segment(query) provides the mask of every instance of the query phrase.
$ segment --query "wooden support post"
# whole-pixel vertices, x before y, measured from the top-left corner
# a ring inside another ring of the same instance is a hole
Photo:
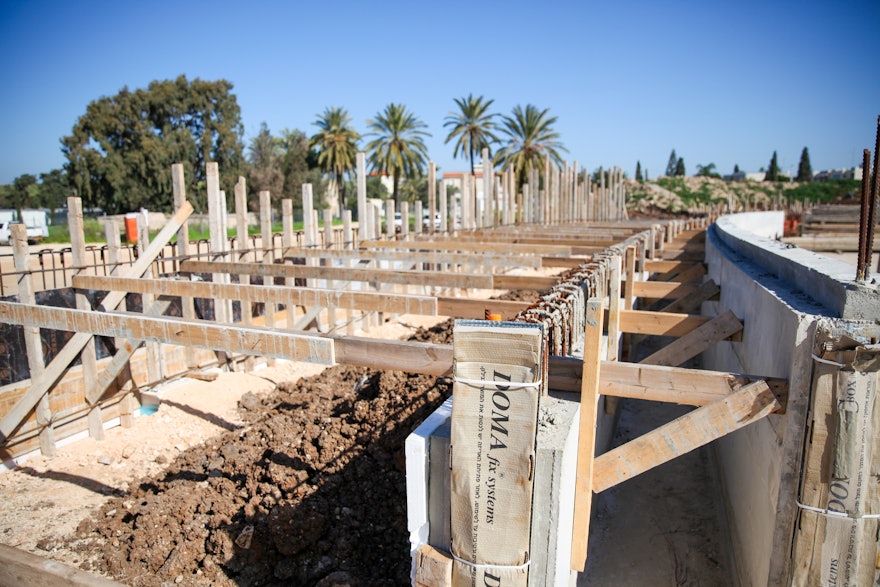
[[[783,405],[772,392],[765,381],[760,380],[746,386],[726,397],[706,405],[596,458],[592,480],[593,490],[598,493],[681,455],[689,452],[781,409]]]
[[[272,225],[272,208],[270,191],[259,191],[260,208],[261,248],[263,249],[262,258],[262,263],[267,266],[274,266],[274,251]],[[274,303],[267,303],[264,307],[264,323],[267,328],[274,328],[276,308]],[[263,287],[269,287],[274,285],[274,277],[267,275],[263,275]],[[276,362],[274,358],[266,358],[267,366],[274,366]]]
[[[234,200],[236,219],[236,248],[238,252],[238,261],[248,260],[250,247],[246,184],[245,178],[240,175],[234,189]],[[244,299],[240,301],[241,321],[243,325],[250,327],[253,323],[253,307],[250,300]],[[255,364],[255,360],[253,356],[248,355],[245,359],[243,367],[246,372],[253,371]],[[246,274],[239,274],[239,283],[247,286],[250,282],[250,276]]]
[[[408,240],[409,234],[409,202],[405,201],[401,201],[400,208],[401,222],[400,231],[400,235],[404,240]],[[395,221],[396,224],[396,218]]]
[[[619,255],[613,255],[609,262],[609,303],[607,337],[608,344],[607,355],[607,361],[618,361],[620,342],[621,278],[621,259]],[[613,414],[617,413],[618,399],[613,397],[605,397],[604,408],[606,413]]]
[[[603,303],[602,299],[592,298],[587,301],[583,369],[580,406],[580,414],[578,440],[577,465],[571,560],[572,570],[583,571],[586,562],[589,527],[593,494],[592,484],[595,450],[597,408],[599,392]]]
[[[347,209],[343,211],[343,249],[349,250],[354,248],[352,228],[352,211]],[[347,334],[352,335],[355,333],[354,320],[354,312],[350,309],[345,309],[345,319],[344,317]],[[343,265],[348,267],[350,262],[346,260]]]
[[[77,332],[67,343],[46,368],[42,376],[32,379],[30,387],[0,422],[0,443],[4,442],[17,429],[28,414],[92,338],[92,334]],[[129,277],[140,277],[149,267],[175,233],[192,212],[192,206],[186,202],[175,214],[153,241],[148,249],[121,275]],[[123,299],[125,294],[118,292],[109,292],[101,304],[105,309],[114,309]]]
[[[138,404],[133,392],[134,385],[129,362],[125,362],[116,377],[118,387],[123,394],[120,404],[120,423],[122,427],[127,428],[133,426],[134,412]],[[121,241],[119,227],[115,222],[110,221],[105,223],[106,238],[108,245],[108,262],[114,266],[112,273],[116,275],[121,274],[120,261]],[[114,342],[117,349],[124,343],[124,339],[117,337]],[[121,303],[123,311],[127,310],[127,304],[124,297]],[[192,298],[189,298],[190,310],[193,310],[192,303]],[[178,231],[178,240],[180,237],[180,231]],[[187,351],[192,350],[187,347]]]
[[[359,151],[356,155],[357,187],[357,204],[358,238],[359,241],[375,238],[370,231],[370,225],[368,221],[368,216],[366,192],[366,166],[365,153]]]
[[[293,200],[285,197],[282,201],[282,249],[286,252],[292,247],[294,242],[293,225]],[[293,329],[296,323],[295,306],[285,305],[287,329]],[[284,281],[286,286],[290,287],[294,285],[294,277],[287,277]],[[290,261],[285,258],[284,265],[291,265]]]
[[[439,195],[438,193],[439,200],[440,228],[441,234],[446,235],[449,231],[449,210],[447,192],[447,187],[445,182],[441,181],[439,185]],[[417,224],[422,222],[420,214],[416,219]]]
[[[482,166],[483,202],[483,213],[480,226],[493,226],[492,213],[492,193],[493,183],[492,179],[493,173],[492,163],[489,157],[489,152],[488,148],[482,148]]]
[[[171,168],[172,178],[172,190],[175,209],[179,209],[186,201],[185,175],[183,165],[179,163],[174,163]],[[186,258],[190,253],[188,222],[183,222],[177,233],[177,257]],[[182,316],[186,319],[196,319],[193,297],[186,296],[181,298]],[[194,349],[186,348],[184,352],[185,362],[188,368],[198,368],[198,363]]]
[[[697,328],[649,356],[640,362],[645,364],[677,366],[698,355],[715,343],[724,339],[742,330],[743,326],[739,319],[734,315],[732,311],[728,311]]]
[[[18,273],[18,295],[20,303],[35,304],[35,292],[28,264],[29,252],[27,240],[27,230],[25,224],[10,224],[15,269]],[[40,427],[39,437],[41,453],[47,457],[54,457],[57,453],[52,415],[48,395],[43,395],[36,407],[36,413],[37,423]],[[40,377],[45,369],[45,362],[39,328],[25,326],[23,329],[30,376],[32,380]]]
[[[165,374],[163,353],[159,344],[154,341],[146,344],[147,375],[149,384],[154,384],[163,380]],[[138,240],[137,247],[140,255],[149,243],[149,229],[148,222],[139,215],[138,220]],[[142,310],[146,313],[148,309],[152,307],[155,301],[155,297],[152,292],[143,292],[142,297]],[[97,401],[103,393],[103,389],[99,392],[92,388],[87,395],[87,399]],[[155,264],[147,271],[148,278],[157,278]],[[229,278],[225,274],[223,278]]]
[[[82,268],[88,264],[85,253],[85,245],[83,227],[83,220],[81,198],[71,197],[68,200],[68,219],[71,240],[72,260],[74,267],[80,268],[78,272],[87,272]],[[83,346],[80,356],[83,372],[83,381],[86,386],[97,378],[97,365],[95,344],[94,339],[90,337]],[[103,423],[100,404],[96,403],[89,406],[88,419],[89,435],[96,440],[102,440],[104,436]],[[85,292],[75,292],[76,306],[79,310],[91,311],[92,307]]]
[[[428,170],[428,202],[429,214],[428,233],[433,235],[436,231],[434,221],[437,210],[436,199],[436,165],[434,161],[429,161]],[[417,218],[417,222],[421,222],[421,218]]]
[[[206,162],[206,185],[209,222],[209,247],[213,260],[226,260],[225,253],[227,246],[227,237],[225,228],[227,211],[225,198],[220,189],[219,174],[219,167],[217,162]],[[230,309],[227,301],[214,300],[214,319],[219,323],[231,323]],[[217,353],[218,361],[222,369],[231,370],[232,365],[229,356],[224,353]],[[212,280],[219,283],[229,283],[229,275],[219,273],[212,276]],[[147,348],[153,348],[148,343]],[[151,377],[151,381],[157,381]]]
[[[422,234],[423,230],[423,209],[421,201],[416,201],[414,204],[414,215],[415,219],[414,226],[414,233],[417,237]]]
[[[329,250],[334,247],[333,238],[334,231],[332,221],[332,212],[329,208],[323,210],[323,217],[325,240],[325,248]],[[336,307],[329,307],[327,310],[327,319],[328,323],[327,328],[328,333],[335,330],[337,322]],[[336,282],[331,279],[327,284],[328,289],[336,289]]]

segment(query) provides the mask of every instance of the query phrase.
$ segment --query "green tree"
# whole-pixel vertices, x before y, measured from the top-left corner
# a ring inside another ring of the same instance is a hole
[[[310,138],[310,147],[317,150],[319,166],[326,172],[333,174],[335,179],[339,198],[338,203],[340,215],[345,206],[345,175],[355,168],[360,134],[353,128],[349,114],[343,107],[331,107],[325,109],[322,115],[312,124],[318,127],[318,132]]]
[[[497,114],[487,112],[494,100],[485,100],[483,96],[475,97],[470,93],[466,98],[460,98],[454,100],[459,109],[458,113],[451,113],[445,117],[444,127],[452,127],[444,143],[448,143],[457,136],[453,156],[467,158],[470,162],[471,174],[474,174],[474,166],[475,154],[480,153],[483,148],[488,148],[490,159],[492,155],[492,144],[500,142],[494,131],[498,128],[493,119]]]
[[[309,147],[309,141],[307,135],[302,131],[297,129],[293,130],[285,129],[281,131],[281,141],[284,152],[281,167],[284,178],[283,187],[283,198],[288,198],[292,200],[294,209],[302,209],[302,185],[309,182],[308,178],[310,170],[318,167],[317,156]]]
[[[12,189],[10,192],[10,204],[16,209],[18,219],[22,221],[22,210],[31,205],[31,202],[34,197],[37,190],[37,180],[35,176],[31,174],[24,174],[17,177],[13,180]]]
[[[666,170],[666,176],[669,177],[675,176],[678,159],[676,155],[675,149],[672,149],[667,165]]]
[[[635,175],[635,180],[640,183],[643,183],[644,179],[643,179],[641,166],[640,161],[637,161],[637,163]]]
[[[676,164],[674,172],[674,176],[685,176],[686,174],[685,165],[682,157],[679,157]]]
[[[205,164],[209,161],[217,162],[221,172],[221,184],[230,194],[238,176],[244,172],[244,164],[240,111],[230,82],[223,80],[215,81],[189,80],[182,75],[174,80],[152,81],[146,89],[129,90],[126,86],[113,97],[102,97],[90,103],[74,125],[71,135],[62,138],[62,150],[67,159],[65,168],[72,186],[88,207],[101,207],[111,213],[124,212],[144,206],[156,209],[169,209],[172,204],[170,166],[178,161],[184,165],[188,197],[197,204],[204,199]]]
[[[812,170],[808,151],[807,147],[804,146],[800,159],[796,181],[801,182],[808,182],[812,181]]]
[[[777,161],[777,155],[776,151],[774,151],[767,171],[765,177],[765,181],[770,181],[774,182],[779,180],[779,169]]]
[[[260,131],[251,141],[248,147],[248,160],[250,164],[248,176],[248,186],[254,194],[266,190],[270,192],[273,202],[273,207],[277,207],[274,203],[279,201],[283,196],[284,181],[283,164],[284,149],[282,140],[277,137],[272,136],[266,123],[262,122]]]
[[[367,120],[367,125],[371,132],[367,136],[375,137],[367,146],[369,161],[372,169],[392,176],[393,183],[392,196],[398,206],[400,202],[398,190],[401,177],[413,178],[422,174],[427,161],[427,148],[424,142],[425,137],[432,136],[424,129],[428,126],[407,110],[404,105],[391,103],[373,119]]]
[[[519,105],[514,107],[510,116],[502,116],[501,132],[507,136],[507,144],[497,153],[497,158],[503,168],[512,168],[517,176],[518,187],[523,185],[531,169],[542,168],[545,157],[558,165],[562,164],[561,151],[568,152],[559,140],[560,134],[552,127],[557,121],[557,117],[548,115],[549,109],[541,110],[531,104],[527,104],[524,108]]]
[[[740,169],[738,165],[739,164],[735,164],[734,166],[733,173],[736,174],[740,173]]]
[[[38,196],[39,206],[44,207],[49,209],[52,223],[55,223],[55,210],[64,206],[67,197],[71,195],[71,190],[69,186],[68,179],[63,169],[55,169],[47,173],[40,174],[39,194]]]
[[[720,178],[720,174],[716,170],[716,166],[714,163],[710,163],[704,166],[697,163],[697,171],[696,175],[701,177],[705,177]]]

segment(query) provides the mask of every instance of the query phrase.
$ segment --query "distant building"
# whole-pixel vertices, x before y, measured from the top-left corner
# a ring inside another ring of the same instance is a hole
[[[813,181],[820,182],[838,179],[846,179],[861,180],[863,175],[863,171],[861,166],[847,169],[840,169],[824,170],[813,174]]]
[[[746,181],[746,173],[741,171],[733,173],[723,176],[723,180],[727,182],[738,181]]]
[[[760,182],[764,181],[766,174],[763,170],[759,172],[752,172],[744,174],[747,181],[753,181]]]

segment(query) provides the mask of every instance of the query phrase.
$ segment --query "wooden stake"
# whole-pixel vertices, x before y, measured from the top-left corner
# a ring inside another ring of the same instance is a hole
[[[593,493],[592,484],[595,449],[597,406],[599,394],[603,300],[592,297],[587,303],[582,384],[581,390],[574,514],[571,559],[572,570],[583,571],[586,562],[589,527]]]
[[[92,338],[93,334],[77,332],[51,362],[46,368],[42,376],[31,380],[31,386],[0,422],[0,443],[5,442],[47,391],[63,373],[84,347]],[[149,248],[121,275],[131,277],[140,277],[149,267],[175,233],[192,212],[192,206],[187,202],[174,215],[151,243]],[[110,292],[100,304],[106,309],[115,309],[126,295],[119,292]]]
[[[259,191],[260,211],[261,247],[263,250],[262,261],[264,267],[274,267],[274,248],[272,226],[272,209],[270,191]],[[266,303],[264,309],[264,314],[265,324],[267,328],[274,328],[275,324],[275,319],[276,307],[274,303]],[[263,275],[263,287],[270,287],[274,285],[272,277],[267,275]],[[267,358],[267,366],[275,366],[275,358]],[[256,273],[250,272],[251,276]]]
[[[21,303],[28,304],[35,304],[35,293],[28,264],[29,252],[27,240],[27,230],[25,224],[13,224],[9,226],[12,240],[15,270],[20,273],[18,277],[18,296]],[[41,453],[50,458],[57,454],[52,416],[48,395],[43,395],[36,406],[36,414],[37,422],[40,427],[39,437]],[[32,380],[40,377],[45,369],[45,364],[39,328],[24,327],[24,336],[30,376]]]
[[[246,183],[245,178],[240,176],[234,188],[234,199],[236,219],[236,248],[239,253],[238,261],[247,260],[250,247]],[[241,300],[240,305],[242,325],[249,326],[253,324],[253,308],[250,300]],[[244,370],[248,372],[253,371],[255,364],[254,357],[248,355],[244,362]],[[239,274],[239,284],[247,285],[251,282],[248,274]]]
[[[179,209],[186,201],[185,175],[183,165],[175,162],[172,166],[172,190],[175,209]],[[188,222],[183,222],[177,233],[177,256],[184,258],[188,257],[190,253]],[[181,297],[182,317],[186,319],[196,319],[193,297]],[[190,348],[185,348],[184,353],[186,366],[191,369],[199,366],[195,351]]]
[[[73,265],[81,269],[88,264],[85,253],[81,198],[71,197],[68,200],[68,217],[70,233]],[[80,356],[80,360],[82,364],[84,387],[97,378],[97,365],[95,343],[92,337],[83,344]],[[96,440],[102,440],[104,436],[103,423],[100,406],[96,403],[89,406],[88,419],[89,435]],[[75,292],[76,306],[79,310],[91,311],[92,307],[84,292]],[[78,272],[87,272],[84,268]]]

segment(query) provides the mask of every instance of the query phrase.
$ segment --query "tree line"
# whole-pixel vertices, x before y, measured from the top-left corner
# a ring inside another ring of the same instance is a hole
[[[804,147],[801,154],[795,181],[800,182],[811,182],[813,177],[808,148]],[[684,159],[676,154],[673,148],[670,154],[665,172],[666,177],[682,177],[686,175]],[[777,152],[774,151],[767,169],[762,167],[760,171],[765,173],[764,181],[777,182],[784,178],[778,164]],[[704,177],[722,178],[717,171],[715,163],[704,165],[697,164],[697,177]],[[643,174],[640,161],[637,161],[635,176],[636,181],[642,182],[648,180],[647,173]],[[735,163],[733,171],[734,176],[740,173],[739,165]]]
[[[183,74],[174,80],[152,81],[147,88],[131,90],[125,87],[115,95],[92,101],[60,143],[66,162],[62,169],[37,176],[21,175],[10,186],[0,186],[0,206],[60,208],[68,195],[80,196],[86,208],[98,208],[108,213],[123,213],[143,207],[165,211],[172,207],[170,164],[183,163],[188,197],[198,211],[206,209],[205,162],[217,161],[221,172],[221,188],[231,193],[239,175],[247,177],[251,194],[268,189],[276,206],[286,197],[301,208],[301,184],[311,183],[318,197],[337,196],[340,209],[351,206],[357,152],[365,151],[372,176],[368,182],[368,196],[412,201],[426,198],[428,154],[425,139],[431,135],[426,124],[403,104],[390,103],[365,122],[365,133],[358,132],[346,108],[332,105],[316,116],[313,132],[285,129],[275,136],[264,122],[246,146],[240,110],[230,81],[189,80]],[[473,174],[477,157],[484,148],[489,149],[493,167],[512,168],[521,184],[533,168],[542,169],[546,158],[560,166],[565,148],[555,127],[558,118],[531,104],[514,106],[509,116],[490,111],[495,100],[471,95],[454,100],[455,108],[444,118],[445,143],[453,143],[454,157],[468,160]],[[390,195],[377,177],[383,175],[392,178]]]

